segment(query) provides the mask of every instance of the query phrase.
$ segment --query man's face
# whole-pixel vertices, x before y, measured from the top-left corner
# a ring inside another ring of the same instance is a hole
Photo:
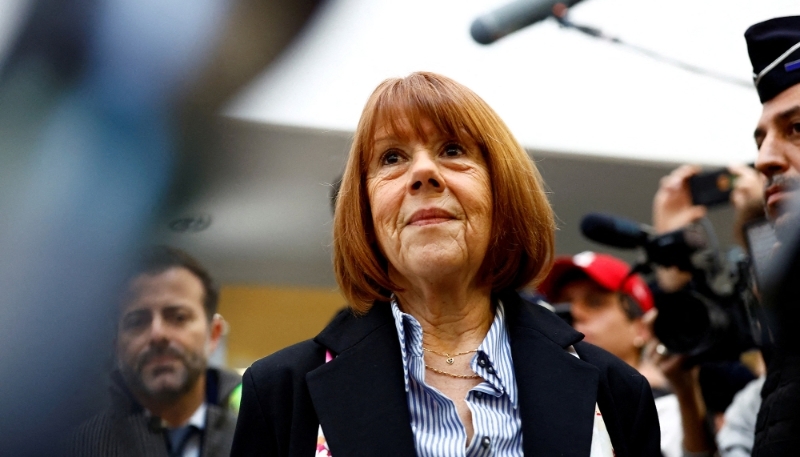
[[[201,281],[186,268],[175,267],[153,275],[143,274],[133,279],[129,286],[129,295],[122,308],[122,314],[118,324],[117,347],[116,347],[118,366],[129,388],[135,393],[159,402],[173,402],[191,390],[205,371],[208,357],[216,346],[220,337],[222,324],[216,317],[210,324],[203,307],[204,290]]]
[[[559,291],[555,303],[567,302],[571,303],[571,312],[573,320],[573,327],[585,335],[585,341],[597,345],[629,363],[634,359],[638,359],[638,348],[636,344],[637,337],[641,338],[642,325],[640,319],[630,319],[624,311],[621,296],[598,285],[589,279],[580,279],[565,284]]]
[[[800,83],[782,92],[777,96],[763,104],[762,114],[754,134],[755,140],[758,147],[758,156],[754,166],[768,178],[765,190],[765,202],[767,215],[775,223],[776,231],[780,232],[793,206],[797,202],[800,188]]]

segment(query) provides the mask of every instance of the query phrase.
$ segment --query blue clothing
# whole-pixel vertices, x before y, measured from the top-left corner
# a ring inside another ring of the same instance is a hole
[[[401,349],[405,387],[417,455],[422,457],[431,456],[523,456],[521,421],[518,402],[518,395],[502,303],[498,303],[494,320],[485,338],[470,362],[471,369],[484,380],[470,391],[465,400],[472,413],[474,435],[471,443],[467,446],[465,429],[458,415],[454,402],[435,388],[425,383],[425,366],[422,337],[422,327],[414,317],[401,311],[397,303],[392,301],[392,311]]]

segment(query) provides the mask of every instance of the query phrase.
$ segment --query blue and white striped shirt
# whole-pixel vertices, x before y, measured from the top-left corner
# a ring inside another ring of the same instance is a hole
[[[521,422],[518,403],[518,394],[502,303],[498,303],[495,318],[487,334],[470,363],[471,368],[484,380],[468,392],[466,402],[472,414],[474,435],[471,443],[467,446],[465,429],[459,417],[454,403],[435,388],[425,384],[425,366],[422,347],[422,327],[414,317],[401,311],[393,299],[392,310],[401,347],[406,391],[417,455],[421,457],[444,457],[523,456]]]

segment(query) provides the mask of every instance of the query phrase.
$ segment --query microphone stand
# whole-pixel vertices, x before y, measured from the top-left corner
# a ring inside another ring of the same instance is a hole
[[[575,30],[593,38],[625,47],[658,61],[664,63],[677,67],[689,72],[716,79],[723,82],[751,89],[755,89],[754,84],[750,81],[734,77],[711,70],[670,57],[664,55],[649,49],[624,41],[618,37],[612,36],[605,33],[600,29],[593,27],[574,23],[567,18],[567,11],[565,7],[558,15],[555,11],[552,15],[562,28]]]

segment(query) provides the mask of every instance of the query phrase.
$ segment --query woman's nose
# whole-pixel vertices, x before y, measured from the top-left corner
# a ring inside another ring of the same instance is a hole
[[[432,190],[440,193],[444,188],[444,180],[441,174],[437,163],[430,155],[427,151],[421,152],[416,153],[411,165],[410,184],[410,191],[415,192],[426,190]]]

